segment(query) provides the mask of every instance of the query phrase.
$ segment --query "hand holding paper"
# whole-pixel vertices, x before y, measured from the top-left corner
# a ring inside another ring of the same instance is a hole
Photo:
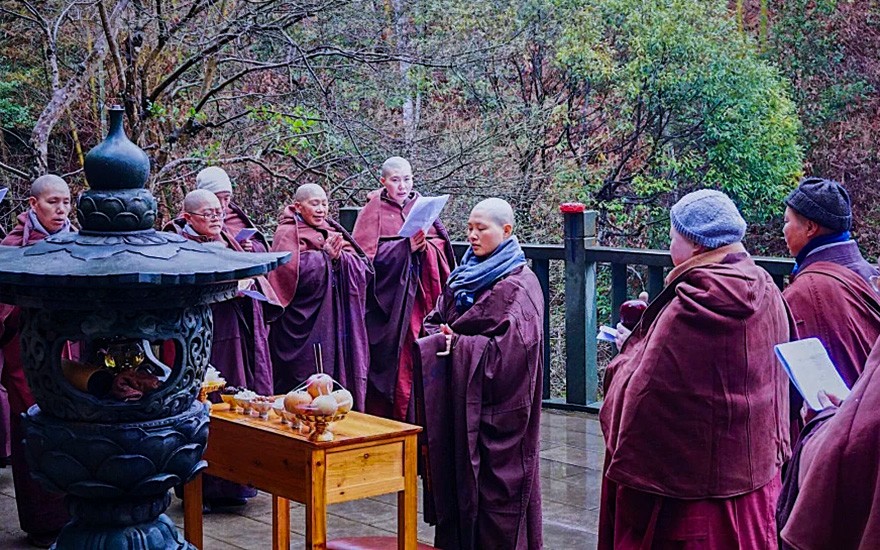
[[[420,230],[426,233],[434,222],[439,218],[440,213],[449,199],[449,194],[433,197],[420,196],[415,202],[400,230],[398,236],[409,238],[417,234]]]
[[[846,385],[832,362],[820,340],[815,337],[774,346],[775,352],[794,385],[804,398],[809,407],[816,411],[825,408],[818,395],[820,391],[844,400],[849,394],[850,390]]]

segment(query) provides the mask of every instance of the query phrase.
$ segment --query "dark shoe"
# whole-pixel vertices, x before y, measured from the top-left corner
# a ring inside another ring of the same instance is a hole
[[[31,546],[39,548],[49,548],[54,544],[58,534],[56,531],[51,533],[28,533],[26,539]]]
[[[220,508],[225,508],[242,507],[247,503],[247,499],[239,497],[214,497],[206,500],[205,504],[210,511],[215,511]]]

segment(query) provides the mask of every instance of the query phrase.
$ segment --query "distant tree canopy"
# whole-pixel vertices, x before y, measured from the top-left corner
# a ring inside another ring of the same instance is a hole
[[[759,221],[779,215],[781,200],[797,181],[804,157],[797,141],[799,125],[794,103],[789,99],[785,81],[771,65],[760,58],[754,41],[739,31],[723,4],[683,0],[563,0],[559,3],[571,13],[558,50],[561,62],[590,89],[588,105],[602,111],[593,116],[605,122],[605,129],[584,145],[584,150],[602,152],[584,171],[584,191],[609,212],[609,222],[622,233],[633,232],[633,220],[653,221],[652,213],[665,218],[665,208],[684,193],[708,185],[730,193],[752,221]],[[663,240],[668,227],[663,223],[658,235]]]
[[[735,9],[709,0],[525,0],[502,2],[447,0],[312,0],[251,2],[242,0],[98,0],[94,2],[0,0],[0,21],[8,38],[0,45],[0,181],[19,195],[34,174],[49,171],[65,174],[80,187],[82,154],[96,144],[105,129],[101,106],[117,100],[126,106],[128,133],[152,156],[152,186],[169,215],[201,166],[220,163],[235,179],[239,199],[260,222],[269,226],[298,183],[319,182],[340,202],[358,204],[376,183],[377,167],[387,155],[402,154],[412,158],[419,187],[428,192],[452,192],[457,196],[446,217],[460,230],[465,210],[487,195],[503,195],[517,208],[522,237],[543,242],[559,239],[558,203],[577,198],[600,210],[604,243],[640,245],[665,245],[665,210],[681,193],[709,185],[730,192],[752,222],[781,216],[781,199],[803,171],[805,139],[792,98],[807,97],[773,67],[773,54],[739,26]],[[771,10],[771,38],[776,11]]]

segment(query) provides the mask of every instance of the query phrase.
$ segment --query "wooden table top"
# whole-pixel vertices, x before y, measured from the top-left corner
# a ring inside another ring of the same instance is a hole
[[[320,442],[310,441],[307,434],[291,429],[289,425],[282,424],[280,418],[271,412],[268,420],[263,420],[257,417],[230,411],[226,403],[212,405],[210,415],[212,422],[223,421],[245,426],[252,428],[274,433],[299,440],[304,444],[317,448],[329,448],[340,446],[415,434],[421,431],[422,427],[353,411],[349,412],[344,419],[332,425],[331,430],[334,435],[334,441]]]

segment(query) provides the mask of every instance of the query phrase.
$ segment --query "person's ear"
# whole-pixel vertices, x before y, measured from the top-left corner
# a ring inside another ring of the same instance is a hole
[[[505,238],[509,238],[512,234],[512,230],[513,228],[511,224],[504,224],[503,227],[503,233]]]
[[[188,212],[184,212],[183,215],[184,220],[188,223],[190,223],[192,219],[192,215]]]
[[[807,234],[808,239],[812,239],[818,235],[821,230],[821,226],[817,223],[812,220],[807,219],[806,236]]]
[[[28,203],[31,208],[35,208],[37,203],[37,198],[33,196],[30,196],[28,199]]]
[[[297,214],[301,214],[301,203],[299,202],[294,202],[293,205],[294,210]]]

